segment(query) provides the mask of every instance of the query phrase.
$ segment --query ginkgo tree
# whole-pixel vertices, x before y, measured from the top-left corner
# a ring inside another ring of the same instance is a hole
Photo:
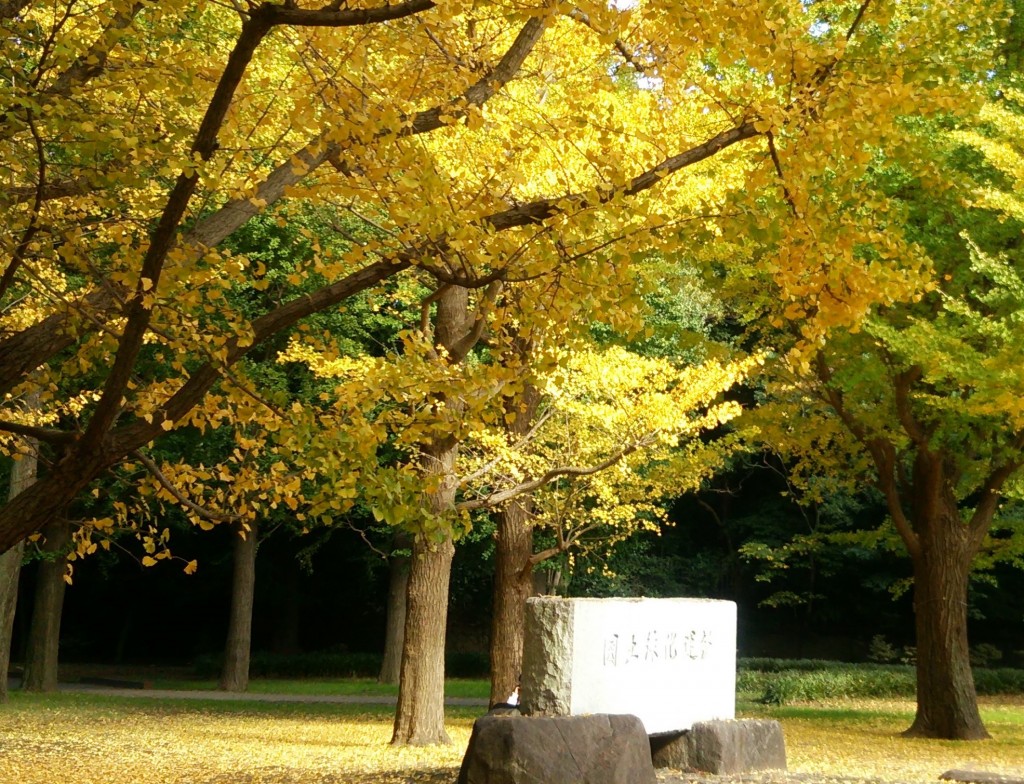
[[[448,351],[440,354],[421,334],[408,334],[404,352],[387,358],[328,358],[303,344],[293,344],[281,360],[307,362],[318,374],[339,377],[332,412],[320,419],[319,434],[307,448],[322,467],[325,455],[341,456],[323,504],[358,498],[382,522],[405,529],[412,535],[414,559],[411,564],[400,699],[414,677],[433,680],[439,675],[422,663],[428,651],[443,655],[447,587],[455,531],[471,524],[466,513],[498,507],[533,492],[537,518],[525,526],[546,525],[558,534],[560,545],[515,566],[527,574],[495,587],[506,599],[496,603],[495,633],[503,636],[510,661],[517,660],[522,648],[522,582],[528,583],[531,565],[558,554],[584,548],[588,535],[601,529],[606,545],[629,536],[641,525],[645,513],[657,514],[653,499],[700,481],[728,450],[715,442],[705,445],[697,438],[737,415],[740,406],[716,399],[749,369],[755,360],[714,362],[682,369],[667,361],[641,358],[621,349],[561,351],[541,363],[547,369],[536,419],[521,438],[500,426],[510,418],[504,400],[530,369],[519,366],[514,346],[508,363],[494,340],[488,342],[488,358],[454,357],[458,342],[442,336]],[[395,737],[421,743],[430,732],[443,741],[443,727],[420,706],[406,719],[399,710]],[[398,462],[377,462],[368,447],[399,455]],[[438,296],[438,323],[452,303]],[[464,309],[464,292],[453,297],[458,313]],[[513,309],[517,323],[529,316]],[[358,442],[360,451],[345,448]]]
[[[934,124],[906,124],[906,147],[929,145],[946,167],[909,168],[904,157],[878,155],[869,179],[883,182],[896,195],[886,216],[875,216],[876,231],[915,258],[921,280],[916,290],[884,307],[875,306],[858,325],[833,331],[810,349],[776,333],[770,340],[790,349],[771,388],[776,400],[756,415],[766,441],[790,456],[797,476],[823,471],[846,486],[869,480],[886,501],[891,529],[912,562],[917,654],[917,713],[908,735],[972,740],[988,736],[978,710],[968,648],[968,590],[973,568],[998,556],[1014,558],[1019,546],[1012,524],[1000,520],[1001,499],[1012,493],[1024,461],[1024,422],[1021,405],[1020,355],[1024,285],[1021,274],[1019,192],[1021,166],[1019,93],[1010,88],[955,133]],[[947,177],[963,159],[965,142],[984,154],[988,168],[977,157],[970,172],[960,169],[956,180]],[[872,249],[859,246],[851,250],[871,259]],[[837,209],[836,221],[856,220]]]
[[[5,46],[0,85],[0,150],[5,176],[0,307],[6,311],[28,290],[46,306],[30,323],[0,334],[0,394],[6,395],[0,431],[45,443],[53,455],[36,481],[0,508],[0,549],[12,548],[109,469],[184,422],[243,356],[312,315],[399,276],[426,276],[436,310],[450,309],[419,338],[461,360],[412,392],[419,405],[439,406],[445,383],[466,372],[464,359],[506,284],[555,281],[600,250],[609,288],[622,283],[635,253],[647,242],[666,254],[707,238],[677,225],[676,205],[704,194],[714,210],[731,193],[731,209],[754,217],[752,230],[770,236],[780,251],[762,262],[781,292],[810,317],[805,339],[857,320],[874,301],[890,301],[918,281],[904,270],[903,248],[873,238],[871,194],[844,187],[864,169],[873,147],[892,143],[897,115],[957,109],[966,86],[954,79],[994,20],[991,4],[980,2],[821,2],[770,0],[698,4],[645,0],[626,7],[601,1],[408,0],[384,4],[105,2],[13,0],[0,6]],[[250,219],[283,201],[310,202],[360,217],[368,231],[344,248],[322,243],[288,288],[258,313],[233,306],[228,291],[266,288],[265,270],[223,243]],[[16,416],[18,400],[39,386],[38,371],[93,394],[71,428],[51,417],[27,424]],[[857,219],[832,226],[806,207],[823,181],[863,208]],[[695,176],[700,165],[736,155],[749,161],[739,179]],[[424,536],[446,519],[450,488],[432,474],[438,492],[420,527]],[[449,458],[444,434],[436,428],[420,429],[422,451],[439,467]],[[625,99],[617,71],[632,69],[644,87]],[[577,287],[559,286],[560,297],[586,296],[595,278],[580,277]],[[164,346],[170,362],[159,369],[147,360],[152,345]],[[868,261],[851,250],[862,241],[885,251]],[[532,158],[551,160],[542,177],[522,165]],[[72,284],[64,292],[46,284],[56,271]],[[743,249],[742,235],[719,236],[713,241]],[[381,378],[391,394],[403,390],[403,378]],[[314,271],[324,282],[312,291],[301,285]],[[352,444],[358,455],[375,450],[373,440]],[[898,40],[878,34],[898,20]],[[790,209],[807,220],[777,222]],[[371,490],[386,498],[393,488],[384,482]],[[294,450],[308,433],[296,426]]]
[[[709,436],[739,412],[739,405],[719,397],[749,371],[754,359],[681,366],[668,360],[642,357],[618,346],[600,350],[582,345],[570,349],[551,371],[536,378],[536,405],[523,427],[491,428],[470,433],[465,444],[468,483],[463,483],[471,506],[474,495],[492,499],[495,490],[510,497],[494,505],[498,518],[495,559],[494,608],[491,626],[491,697],[498,702],[513,691],[521,671],[525,598],[533,593],[533,569],[543,562],[564,555],[571,560],[594,552],[604,554],[639,531],[658,531],[665,522],[664,500],[693,489],[721,464],[737,443],[731,436]],[[525,483],[535,488],[526,496],[512,494]],[[541,534],[550,545],[537,549],[533,534]],[[507,507],[514,504],[518,513],[509,514]]]

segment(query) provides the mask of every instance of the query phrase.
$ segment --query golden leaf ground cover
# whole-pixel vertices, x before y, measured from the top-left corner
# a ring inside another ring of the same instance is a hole
[[[214,703],[197,699],[184,702],[106,698],[69,694],[42,697],[16,695],[10,704],[0,707],[0,782],[24,784],[429,784],[452,781],[469,736],[475,709],[454,711],[448,723],[453,745],[426,749],[389,747],[390,716],[386,708],[344,705]],[[994,740],[967,744],[902,739],[897,733],[908,724],[913,706],[906,702],[858,701],[827,706],[785,708],[761,713],[783,721],[791,772],[909,782],[933,782],[946,769],[972,767],[1024,776],[1024,699],[988,701],[983,712]]]
[[[980,742],[955,742],[904,738],[899,733],[911,724],[915,708],[910,700],[862,700],[837,702],[833,704],[775,709],[765,714],[780,720],[783,724],[790,770],[832,776],[851,776],[895,781],[936,782],[940,774],[951,769],[976,769],[1024,777],[1024,699],[1014,697],[982,699],[982,716],[993,739]]]

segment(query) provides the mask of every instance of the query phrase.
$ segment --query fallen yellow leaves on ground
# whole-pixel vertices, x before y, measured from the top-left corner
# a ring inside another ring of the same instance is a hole
[[[960,742],[904,738],[900,733],[911,725],[915,704],[909,700],[843,700],[831,704],[779,709],[765,714],[779,719],[783,725],[790,771],[904,782],[936,782],[940,774],[951,769],[975,769],[1024,777],[1024,701],[1012,698],[982,699],[981,714],[993,739],[984,741]]]
[[[448,747],[396,748],[389,746],[391,722],[379,713],[359,715],[316,709],[289,712],[204,709],[147,701],[79,702],[66,697],[44,704],[24,698],[0,709],[0,782],[24,784],[379,784],[431,784],[450,781],[465,749],[472,721],[455,719],[448,728],[454,744]]]
[[[94,697],[74,694],[16,695],[9,705],[0,706],[0,784],[298,784],[451,784],[469,739],[472,720],[469,710],[449,719],[450,746],[391,748],[391,717],[387,708],[345,705],[212,703],[199,700],[183,702]],[[806,782],[810,776],[934,784],[945,770],[971,768],[1024,776],[1024,699],[985,700],[982,711],[993,740],[963,743],[902,738],[898,733],[909,725],[914,709],[910,701],[863,700],[757,711],[760,716],[778,718],[784,725],[790,772]]]

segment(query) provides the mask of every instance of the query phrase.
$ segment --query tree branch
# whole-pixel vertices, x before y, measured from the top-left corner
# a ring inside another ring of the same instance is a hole
[[[240,515],[234,515],[215,513],[195,503],[189,499],[177,488],[168,479],[153,460],[140,451],[132,451],[133,456],[137,458],[164,489],[173,496],[175,500],[190,511],[203,518],[215,522],[229,522],[241,520]]]
[[[96,449],[109,430],[120,410],[123,395],[128,385],[152,315],[152,307],[147,302],[147,292],[157,288],[166,259],[175,242],[178,229],[199,180],[199,172],[181,173],[168,197],[159,221],[150,238],[133,294],[127,305],[126,320],[110,372],[105,381],[99,400],[82,437],[82,449]],[[202,161],[208,161],[216,150],[218,133],[223,124],[234,95],[257,48],[272,28],[272,10],[262,6],[244,22],[192,143],[191,152]]]
[[[257,13],[269,8],[271,24],[301,27],[336,27],[359,26],[388,22],[414,15],[436,7],[434,0],[407,0],[403,2],[364,9],[348,9],[340,10],[332,5],[313,10],[302,9],[289,5],[275,5],[268,3],[259,7]]]
[[[550,469],[539,477],[519,484],[514,487],[493,493],[481,498],[463,501],[455,504],[459,511],[493,507],[524,494],[529,493],[559,478],[569,476],[576,477],[592,475],[605,470],[618,463],[631,454],[653,443],[657,434],[653,433],[618,450],[606,459],[594,465],[585,467],[573,466],[561,466]]]
[[[766,134],[767,143],[770,156],[779,179],[785,200],[789,206],[793,215],[798,218],[800,217],[799,211],[785,181],[785,177],[775,143],[774,138],[774,134],[769,130]]]
[[[0,0],[0,21],[11,19],[15,18],[26,6],[30,4],[31,0]]]
[[[511,228],[541,223],[545,220],[573,210],[580,211],[624,197],[631,197],[651,188],[667,176],[702,161],[739,142],[760,135],[749,121],[719,133],[702,143],[667,159],[631,179],[628,184],[620,188],[611,188],[601,193],[596,200],[583,194],[572,194],[557,198],[541,199],[493,214],[482,221],[489,224],[497,231]]]
[[[5,270],[0,278],[0,301],[13,283],[17,272],[23,262],[31,241],[38,230],[38,221],[43,201],[41,195],[46,185],[47,175],[47,164],[44,145],[33,117],[33,112],[29,109],[26,121],[30,129],[36,150],[38,171],[34,202],[31,210],[29,222],[19,241]]]
[[[74,442],[76,434],[68,431],[21,424],[0,419],[0,431],[6,432],[31,438],[47,443],[59,445]]]
[[[137,3],[126,12],[119,11],[87,50],[80,56],[48,86],[43,89],[37,99],[42,98],[67,97],[75,87],[84,84],[104,72],[110,48],[107,44],[107,39],[111,32],[122,30],[129,26],[144,7],[144,3]],[[0,139],[8,139],[17,130],[14,113],[5,113],[0,121]],[[24,7],[27,3],[15,0],[11,3],[0,4],[0,19],[5,18],[6,6]]]
[[[915,418],[912,409],[909,396],[912,385],[924,375],[920,366],[915,365],[906,370],[898,372],[894,375],[893,381],[895,405],[898,418],[904,430],[917,447],[926,447],[929,439],[929,433]]]
[[[991,525],[992,520],[1001,498],[1001,491],[1006,482],[1024,466],[1024,455],[1020,454],[1024,447],[1024,433],[1019,433],[1014,441],[1012,448],[1018,455],[1014,457],[992,471],[986,480],[980,492],[981,497],[968,523],[969,534],[972,542],[976,548],[980,546]]]
[[[451,364],[457,364],[463,360],[481,338],[487,323],[486,314],[500,292],[503,284],[501,280],[496,280],[490,284],[480,298],[475,311],[473,323],[469,330],[452,346],[448,350]]]
[[[648,74],[648,67],[638,62],[633,54],[621,39],[617,38],[613,42],[614,47],[628,64],[633,67],[636,71],[642,75]],[[572,19],[579,22],[600,35],[605,34],[596,28],[588,14],[575,7],[569,11],[568,16]]]
[[[877,476],[877,485],[885,497],[889,511],[895,526],[911,556],[915,559],[920,552],[920,542],[902,507],[902,502],[896,480],[898,468],[896,451],[892,444],[880,437],[871,436],[865,427],[847,408],[841,392],[832,385],[833,378],[822,351],[815,356],[815,369],[828,403],[853,436],[866,448],[875,465]]]
[[[320,134],[290,156],[258,185],[254,196],[230,201],[213,215],[201,221],[185,238],[185,243],[214,247],[251,218],[266,208],[257,204],[270,205],[282,198],[287,188],[296,184],[329,160],[338,159],[343,150],[342,144],[329,141],[330,130]],[[495,66],[461,94],[442,105],[401,118],[398,137],[412,136],[433,131],[467,115],[469,106],[481,106],[494,95],[517,73],[545,30],[543,17],[532,17],[524,25],[514,42]],[[376,138],[381,138],[386,134],[380,133]]]

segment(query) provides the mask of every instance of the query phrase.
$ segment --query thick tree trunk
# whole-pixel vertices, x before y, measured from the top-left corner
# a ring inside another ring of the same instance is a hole
[[[909,736],[957,740],[975,740],[989,737],[979,714],[976,692],[970,665],[967,629],[967,589],[974,551],[969,543],[958,510],[954,507],[939,509],[932,519],[915,521],[920,543],[920,552],[914,559],[914,599],[916,634],[917,713],[914,722],[905,734]]]
[[[392,743],[419,745],[451,743],[444,726],[444,660],[450,578],[454,546],[451,534],[414,535],[408,578],[404,639],[399,690]],[[459,363],[479,337],[468,311],[468,289],[456,286],[445,286],[437,292],[437,306],[434,335],[438,344],[446,349],[448,362]],[[455,436],[444,436],[424,445],[420,468],[426,485],[434,488],[429,495],[429,511],[433,516],[450,513],[454,504],[457,486],[455,471],[460,446]],[[444,400],[446,415],[458,420],[464,408],[456,396]]]
[[[42,550],[47,556],[39,564],[26,657],[23,687],[26,691],[45,692],[56,691],[58,682],[58,659],[61,617],[65,588],[66,554],[71,541],[71,524],[65,515],[60,515],[42,529],[45,539]]]
[[[8,674],[10,661],[14,619],[17,604],[18,586],[25,542],[20,542],[10,550],[0,555],[0,704],[8,700]],[[35,480],[37,468],[37,457],[34,451],[14,462],[11,472],[9,498],[13,498]],[[34,443],[29,449],[35,449]]]
[[[418,536],[413,545],[408,582],[407,606],[399,694],[392,744],[424,745],[451,742],[444,726],[444,656],[449,584],[454,545],[450,537],[439,543],[426,542]]]
[[[380,683],[397,684],[400,680],[402,655],[404,639],[410,557],[406,552],[411,546],[411,539],[406,534],[396,533],[393,542],[393,552],[389,560],[389,581],[384,650],[382,664],[378,679]]]
[[[495,574],[492,623],[490,647],[491,681],[490,704],[506,701],[517,687],[522,664],[525,601],[533,592],[533,579],[530,559],[533,554],[533,530],[528,496],[511,502],[497,514],[498,525],[495,558]]]
[[[252,521],[248,532],[238,528],[233,548],[233,573],[231,603],[223,666],[218,689],[234,692],[243,692],[248,688],[249,677],[255,578],[255,568],[258,545],[258,531],[256,521]]]

